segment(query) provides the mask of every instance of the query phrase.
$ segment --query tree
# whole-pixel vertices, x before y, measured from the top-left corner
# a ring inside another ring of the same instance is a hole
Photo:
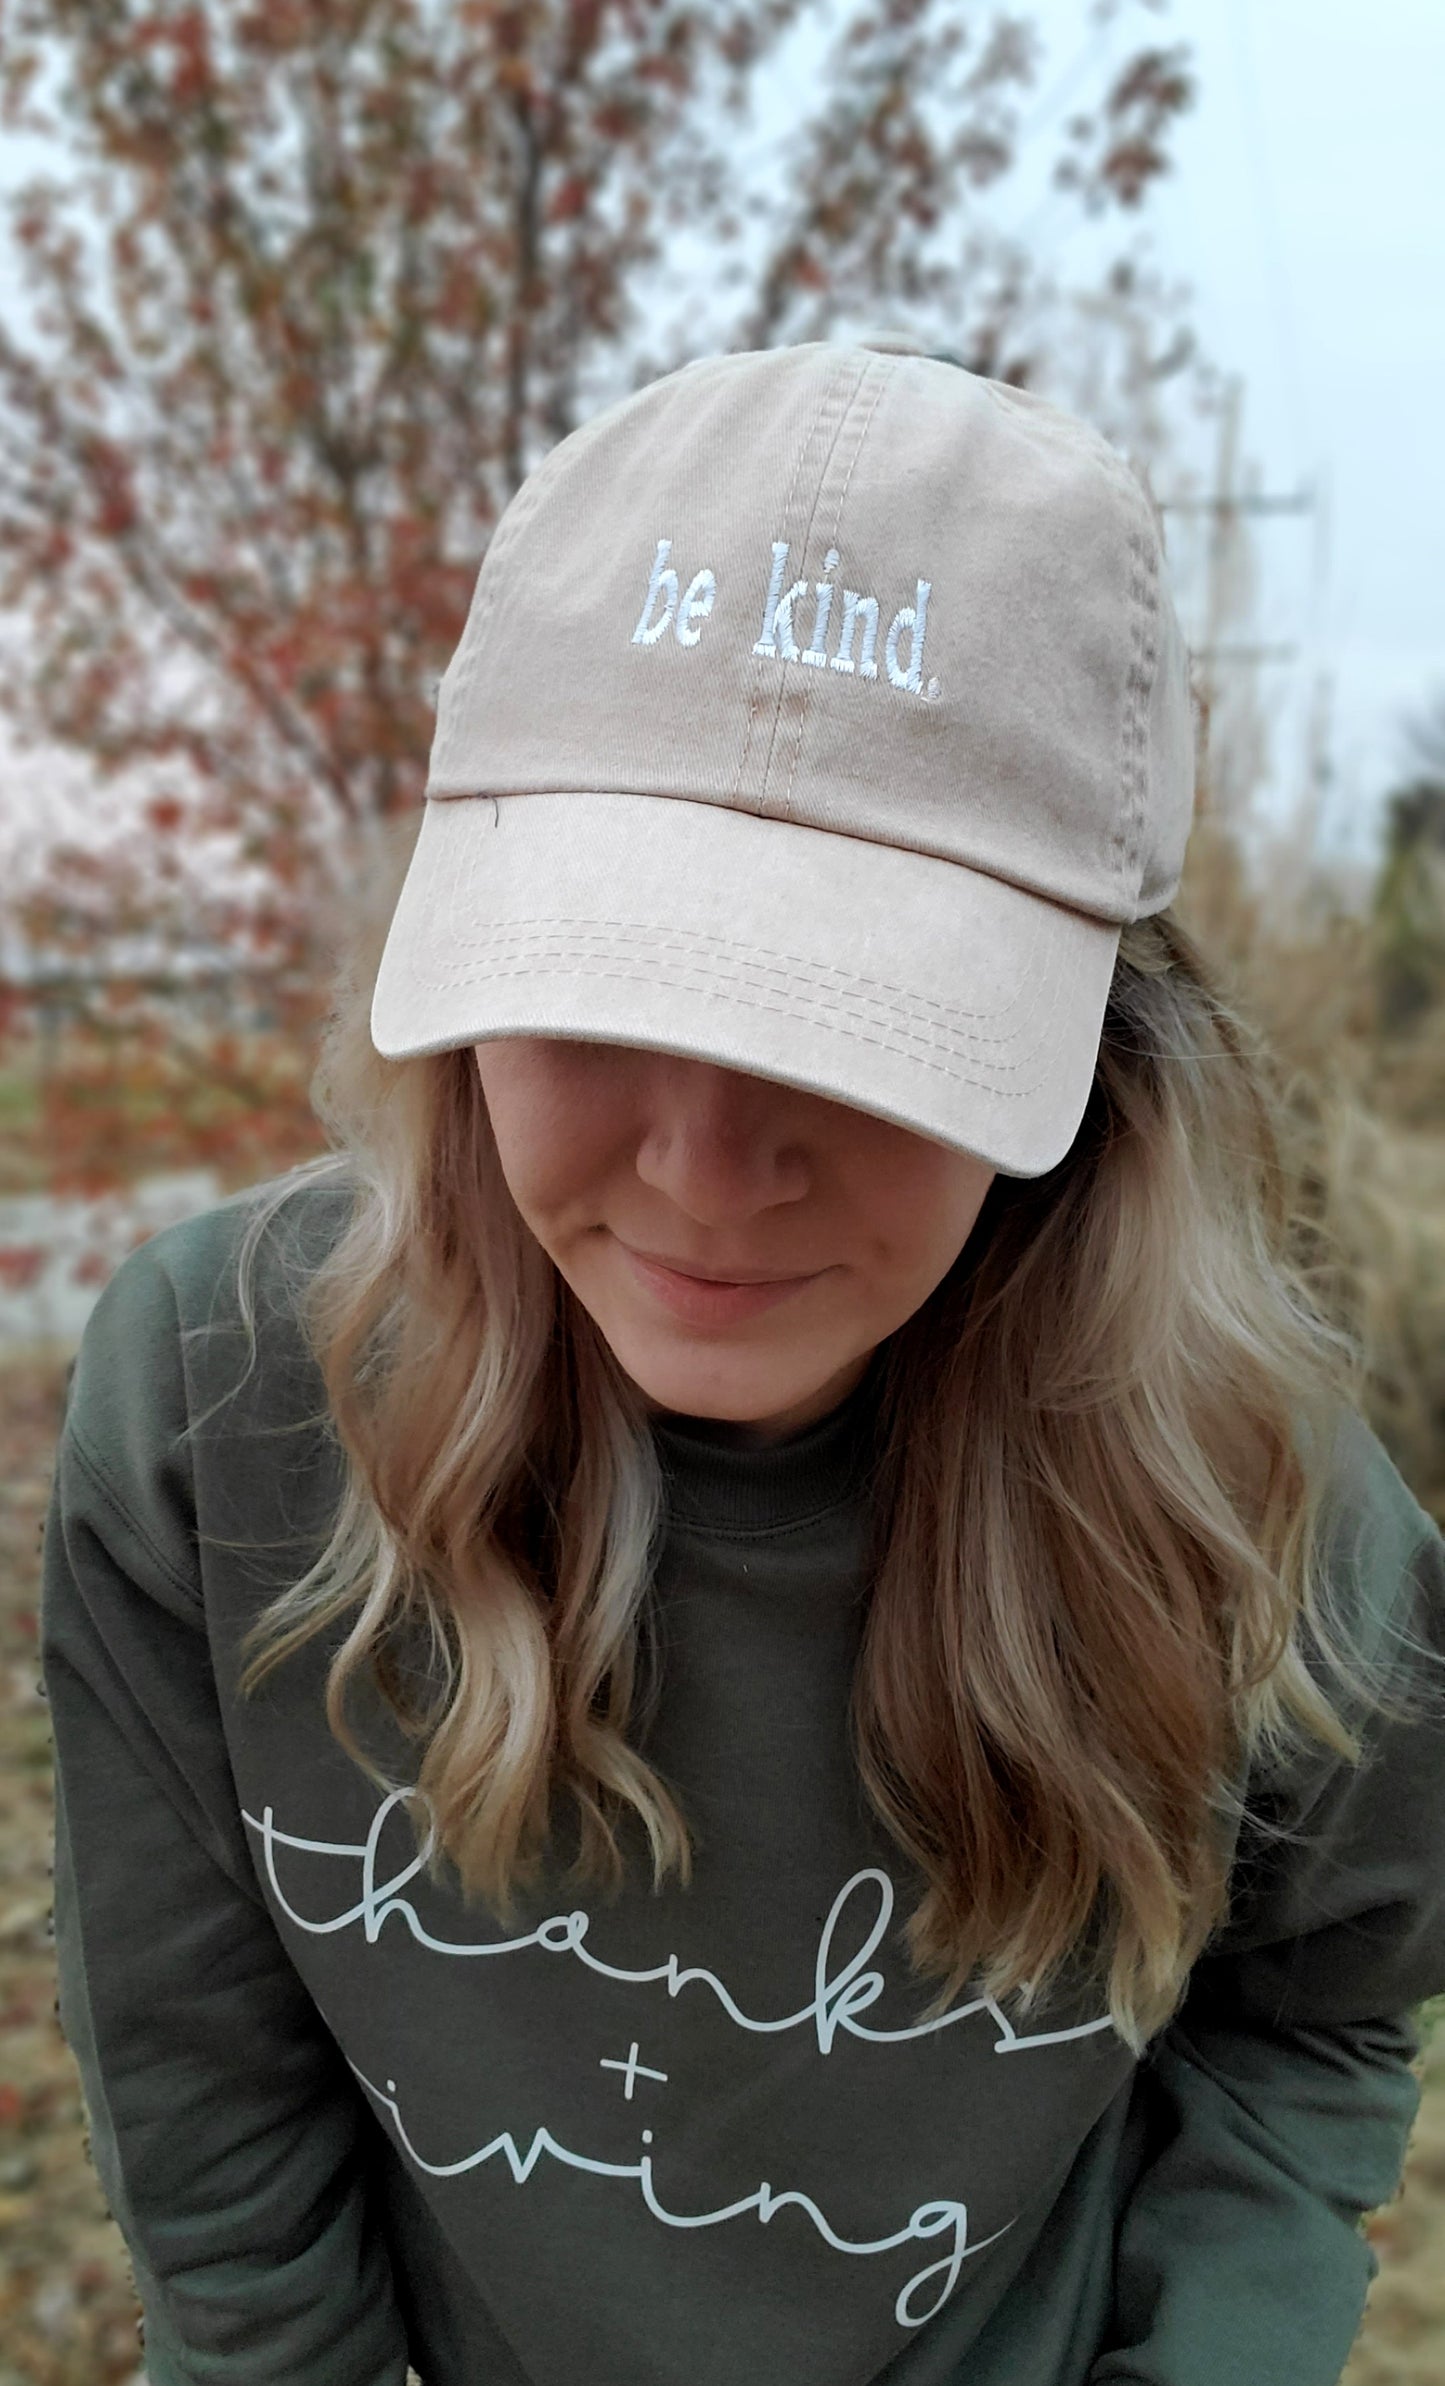
[[[820,336],[842,318],[923,321],[974,367],[1024,382],[1036,377],[1044,280],[1022,245],[988,229],[978,202],[1019,160],[1021,109],[1042,57],[1032,26],[950,0],[709,0],[34,0],[0,0],[0,93],[7,125],[46,137],[68,170],[34,176],[11,198],[11,230],[34,304],[33,336],[0,329],[0,603],[22,630],[0,675],[0,705],[22,734],[85,750],[104,773],[145,764],[150,788],[191,804],[297,883],[350,852],[356,830],[415,801],[430,741],[434,682],[457,638],[488,532],[527,468],[586,411],[696,353],[704,285],[721,348]],[[1167,133],[1192,94],[1181,53],[1148,45],[1095,74],[1094,102],[1059,133],[1054,182],[1076,212],[1133,216],[1166,163]],[[755,175],[737,170],[750,107],[810,38],[817,80]],[[658,320],[657,296],[681,228],[692,267],[676,320]]]
[[[246,1039],[217,1041],[171,964],[201,934],[248,961],[276,963],[284,1041],[305,1040],[331,939],[328,906],[371,843],[420,799],[438,677],[456,643],[491,527],[528,468],[583,415],[693,355],[905,320],[974,367],[1017,382],[1046,381],[1074,324],[1098,411],[1108,390],[1125,415],[1192,351],[1135,252],[1141,212],[1192,92],[1183,52],[1140,39],[1142,0],[1080,0],[1082,48],[1052,89],[1036,27],[961,0],[0,0],[0,119],[43,143],[46,162],[2,202],[30,320],[0,322],[0,700],[13,735],[87,756],[116,829],[107,853],[54,850],[23,913],[30,939],[80,964],[110,929],[162,951],[102,1004],[82,986],[44,1082],[39,1134],[64,1183],[97,1187],[126,1165],[164,1166],[205,1132],[245,1168],[313,1133],[301,1078],[290,1111]],[[1041,172],[1047,210],[1091,231],[1085,286],[1070,292],[988,210]]]

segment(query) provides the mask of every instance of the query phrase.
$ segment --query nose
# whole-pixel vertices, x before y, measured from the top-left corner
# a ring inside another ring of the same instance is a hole
[[[683,1056],[651,1054],[644,1095],[644,1125],[635,1163],[640,1178],[698,1221],[723,1227],[776,1204],[804,1198],[809,1182],[808,1160],[798,1130],[797,1097],[786,1088],[727,1067]]]

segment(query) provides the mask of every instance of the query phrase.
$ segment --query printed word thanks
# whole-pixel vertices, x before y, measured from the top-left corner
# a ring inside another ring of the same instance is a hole
[[[820,580],[789,579],[790,549],[786,541],[774,540],[759,634],[751,649],[754,655],[876,682],[880,679],[878,648],[881,614],[879,598],[846,586],[836,590],[832,576],[841,562],[837,548],[828,548]],[[717,600],[718,582],[712,568],[697,570],[683,590],[678,570],[669,563],[672,540],[658,538],[644,602],[631,638],[634,645],[655,646],[670,629],[683,648],[696,648]],[[923,679],[923,658],[931,580],[916,579],[913,599],[896,610],[883,637],[882,672],[893,687],[934,701],[940,692],[938,678]],[[805,645],[800,645],[794,608],[805,608],[811,599],[812,615]],[[833,652],[826,649],[837,595],[840,601]]]
[[[755,2034],[811,2031],[823,2056],[829,2055],[839,2034],[877,2044],[907,2042],[983,2016],[994,2027],[994,2052],[1004,2055],[1069,2043],[1112,2029],[1110,2014],[1051,2031],[1020,2032],[991,1996],[969,1997],[931,2019],[892,2028],[872,2027],[860,2019],[885,1993],[885,1975],[871,1961],[887,1937],[894,1907],[894,1884],[879,1866],[856,1871],[838,1890],[812,1953],[813,1996],[793,2011],[764,2017],[748,2014],[719,1977],[704,1966],[686,1967],[675,1952],[642,1968],[614,1965],[588,1946],[593,1917],[583,1908],[551,1914],[524,1935],[465,1943],[429,1933],[411,1901],[399,1893],[429,1865],[436,1843],[436,1818],[423,1792],[404,1786],[392,1789],[374,1810],[365,1843],[340,1843],[287,1832],[278,1826],[269,1803],[258,1818],[243,1808],[243,1820],[259,1839],[266,1878],[279,1909],[294,1926],[312,1936],[327,1936],[359,1927],[366,1944],[374,1946],[385,1924],[395,1916],[419,1945],[445,1958],[494,1959],[532,1950],[573,1959],[597,1976],[638,1986],[663,1985],[670,2000],[695,1983],[709,1991],[738,2029]],[[336,1859],[359,1874],[359,1894],[322,1918],[303,1914],[283,1889],[277,1863],[278,1848]],[[415,1800],[428,1823],[423,1843],[389,1877],[379,1878],[380,1846],[390,1814]],[[850,1954],[847,1912],[859,1893],[874,1913]]]

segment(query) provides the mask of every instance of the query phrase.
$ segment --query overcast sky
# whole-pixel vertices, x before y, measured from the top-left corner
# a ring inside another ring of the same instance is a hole
[[[1272,491],[1318,484],[1324,516],[1283,516],[1258,528],[1263,636],[1302,648],[1295,666],[1268,668],[1262,682],[1277,710],[1275,781],[1286,799],[1299,783],[1303,708],[1316,670],[1333,673],[1336,777],[1324,824],[1328,842],[1360,850],[1377,823],[1379,798],[1399,766],[1399,718],[1445,687],[1445,463],[1441,456],[1445,403],[1445,0],[1177,0],[1157,19],[1162,37],[1192,42],[1202,92],[1177,141],[1177,167],[1155,206],[1159,257],[1194,283],[1197,321],[1215,359],[1245,376],[1244,445]],[[1042,0],[1062,48],[1079,19],[1077,0]]]

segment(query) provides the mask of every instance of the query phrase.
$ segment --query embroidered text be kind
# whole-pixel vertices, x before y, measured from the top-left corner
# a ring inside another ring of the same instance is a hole
[[[822,579],[787,582],[790,546],[785,541],[772,542],[770,575],[760,631],[752,653],[876,682],[880,675],[876,656],[881,610],[876,597],[844,586],[834,651],[826,651],[835,593],[832,576],[841,560],[835,547],[827,551]],[[671,540],[658,539],[643,607],[631,643],[653,647],[671,628],[682,647],[695,648],[717,599],[717,580],[711,568],[700,569],[682,590],[677,570],[670,565]],[[919,578],[913,602],[895,612],[884,639],[883,664],[890,684],[932,700],[940,693],[938,679],[922,680],[922,660],[931,581]],[[795,607],[805,606],[811,595],[813,610],[807,645],[800,648],[794,622]],[[899,653],[906,636],[907,664]]]

